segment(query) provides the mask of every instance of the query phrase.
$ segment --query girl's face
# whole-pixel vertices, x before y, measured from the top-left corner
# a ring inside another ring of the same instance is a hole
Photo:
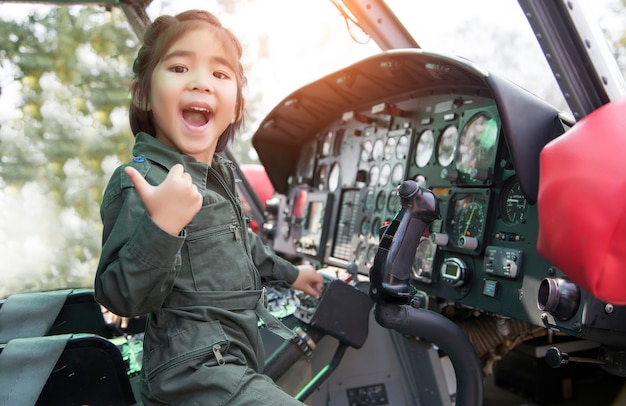
[[[238,86],[235,71],[220,40],[208,23],[206,27],[195,29],[184,34],[169,47],[160,61],[155,67],[151,77],[151,94],[149,107],[152,111],[156,130],[156,138],[201,162],[210,164],[219,138],[229,124],[233,123],[237,117],[237,92]]]

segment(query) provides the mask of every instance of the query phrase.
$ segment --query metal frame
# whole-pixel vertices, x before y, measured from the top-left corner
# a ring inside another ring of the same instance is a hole
[[[606,41],[594,30],[585,17],[582,7],[576,0],[545,1],[519,0],[519,4],[528,19],[531,26],[575,119],[579,120],[604,104],[626,94],[626,85],[614,58],[610,55]]]

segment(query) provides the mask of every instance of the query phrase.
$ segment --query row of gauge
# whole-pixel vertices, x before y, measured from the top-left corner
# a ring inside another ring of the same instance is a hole
[[[464,237],[480,238],[483,231],[490,204],[490,189],[478,189],[467,191],[460,189],[455,189],[450,196],[446,197],[448,213],[443,213],[446,220],[444,229],[442,231],[448,234],[456,241]],[[400,208],[400,199],[395,190],[380,190],[376,193],[370,188],[365,201],[364,213],[372,213],[372,216],[377,216],[370,225],[370,216],[365,215],[359,228],[361,236],[370,235],[377,238],[380,224],[391,219]],[[511,225],[525,223],[526,212],[528,205],[517,179],[513,176],[503,183],[497,206],[498,213],[503,223]]]
[[[364,184],[370,187],[383,187],[388,185],[397,186],[404,180],[405,174],[405,165],[403,162],[391,163],[386,162],[379,165],[373,164],[369,165],[365,175],[361,177],[358,172],[356,181]],[[334,193],[340,185],[342,171],[341,162],[336,162],[328,163],[321,163],[318,172],[318,177],[317,188],[321,190],[327,190]]]
[[[498,126],[496,120],[487,113],[481,112],[471,117],[460,132],[455,124],[444,125],[437,137],[433,129],[424,129],[417,136],[412,162],[417,168],[424,168],[431,164],[444,168],[449,167],[454,161],[457,172],[467,180],[485,181],[493,166],[497,150]],[[386,136],[368,140],[366,136],[359,137],[360,149],[358,166],[367,172],[367,176],[358,180],[371,187],[397,186],[404,180],[407,161],[410,152],[412,128],[387,132]],[[318,187],[333,192],[339,187],[342,173],[341,163],[348,164],[346,159],[334,162],[320,163],[318,174]],[[344,138],[330,132],[324,138],[320,152],[320,159],[332,154],[333,147],[323,147],[329,143],[339,149],[342,143],[332,142],[332,137]],[[361,133],[365,135],[373,132],[365,130]],[[337,151],[339,156],[344,156],[344,151]]]
[[[478,254],[489,241],[495,240],[515,242],[523,239],[523,235],[510,230],[523,231],[523,229],[513,228],[487,235],[486,229],[492,206],[489,189],[469,190],[455,189],[445,200],[442,222],[431,230],[430,238],[431,244],[424,244],[422,248],[429,247],[427,256],[422,253],[422,260],[432,261],[431,257],[435,246],[444,246],[450,250]],[[356,263],[371,267],[378,243],[379,232],[382,226],[390,221],[400,208],[400,199],[394,191],[379,190],[376,194],[370,188],[365,201],[364,214],[358,227],[358,244],[354,253]],[[528,205],[517,180],[514,176],[504,182],[493,212],[497,212],[503,224],[512,226],[525,223]]]
[[[446,125],[443,129],[435,144],[435,132],[431,129],[425,129],[418,134],[414,157],[414,164],[421,168],[429,164],[434,156],[441,167],[448,167],[454,160],[457,169],[465,173],[470,173],[474,170],[485,170],[494,162],[498,132],[498,125],[496,119],[486,112],[480,112],[471,117],[460,132],[455,124]],[[404,160],[408,155],[410,147],[410,139],[406,134],[396,138],[391,136],[384,141],[380,138],[373,141],[365,141],[362,146],[361,155],[361,161],[365,163],[371,162],[388,161],[395,157],[399,160]]]

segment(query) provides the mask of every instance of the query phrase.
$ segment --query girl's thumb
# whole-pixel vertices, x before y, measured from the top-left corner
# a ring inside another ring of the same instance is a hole
[[[152,187],[135,168],[128,166],[124,168],[125,172],[129,177],[135,188],[142,199],[143,199],[145,195],[149,192]]]

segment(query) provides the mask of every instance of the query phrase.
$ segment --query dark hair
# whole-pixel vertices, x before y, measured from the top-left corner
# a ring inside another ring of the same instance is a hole
[[[144,41],[133,64],[134,76],[131,85],[131,101],[129,115],[131,129],[134,135],[141,131],[156,136],[154,121],[152,113],[148,108],[151,92],[150,84],[152,73],[170,45],[184,34],[208,23],[215,31],[236,68],[237,90],[237,116],[235,121],[228,126],[220,136],[216,148],[216,152],[222,152],[233,139],[235,132],[242,124],[244,104],[243,95],[243,88],[247,82],[241,62],[242,47],[239,41],[231,31],[222,26],[221,22],[212,14],[203,10],[189,10],[174,16],[160,16],[148,27],[144,35]]]

